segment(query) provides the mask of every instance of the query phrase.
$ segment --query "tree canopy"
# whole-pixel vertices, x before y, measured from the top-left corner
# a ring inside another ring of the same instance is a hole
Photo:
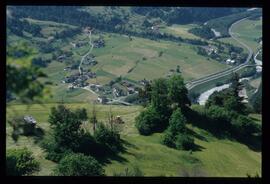
[[[59,163],[56,167],[55,172],[54,170],[54,175],[61,176],[100,176],[104,175],[104,170],[97,160],[90,156],[86,156],[80,153],[76,153],[78,154],[69,154],[64,157]]]
[[[33,155],[33,153],[26,148],[22,148],[24,149],[8,149],[6,155],[6,169],[7,175],[14,176],[18,176],[29,175],[36,171],[39,171],[39,162],[36,161]]]

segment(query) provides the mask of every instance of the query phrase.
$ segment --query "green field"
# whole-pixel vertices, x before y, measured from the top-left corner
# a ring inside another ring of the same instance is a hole
[[[134,81],[145,79],[152,80],[156,78],[165,77],[169,74],[171,69],[175,69],[179,64],[182,75],[186,81],[199,78],[228,68],[228,66],[203,56],[196,54],[193,44],[179,43],[161,40],[157,41],[132,36],[132,41],[129,40],[128,36],[119,34],[99,32],[94,31],[92,35],[92,40],[96,40],[99,36],[103,36],[105,41],[105,47],[101,48],[94,48],[92,52],[96,57],[98,64],[92,67],[86,66],[85,69],[91,68],[91,70],[97,74],[97,78],[88,80],[89,83],[98,83],[103,85],[109,83],[111,80],[121,76]],[[67,76],[79,70],[75,70],[68,72],[64,71],[65,67],[75,63],[79,63],[81,59],[81,55],[85,54],[89,49],[89,43],[79,48],[74,48],[70,43],[76,43],[80,41],[88,41],[87,35],[80,33],[71,38],[66,38],[57,40],[50,43],[47,41],[47,37],[66,29],[74,28],[74,26],[48,21],[41,21],[27,18],[26,20],[33,24],[37,24],[42,28],[41,32],[44,38],[33,38],[30,34],[28,39],[23,38],[12,35],[8,36],[8,40],[13,44],[19,41],[27,41],[30,47],[34,47],[38,51],[34,42],[32,44],[31,39],[41,41],[47,44],[51,44],[54,48],[58,48],[65,52],[71,51],[73,55],[68,61],[61,63],[52,59],[52,53],[44,54],[43,53],[32,55],[31,58],[22,58],[15,60],[16,63],[30,65],[32,58],[37,56],[51,60],[51,63],[45,68],[40,69],[49,77],[41,80],[53,82],[49,87],[53,97],[44,102],[57,102],[61,101],[70,102],[76,102],[87,101],[98,98],[97,96],[88,91],[82,89],[71,92],[67,92],[68,84],[62,84],[61,81]],[[187,38],[196,38],[191,34],[187,31],[196,25],[191,24],[186,25],[174,25],[163,28],[174,32],[171,33]],[[14,59],[8,58],[8,62],[14,63]],[[104,9],[97,9],[97,13]],[[158,56],[161,51],[163,56]],[[139,17],[132,17],[135,19]]]
[[[125,142],[126,151],[122,153],[116,158],[111,158],[110,163],[104,164],[105,170],[107,175],[112,175],[116,172],[123,172],[126,167],[139,166],[146,176],[183,176],[183,169],[193,174],[195,170],[205,176],[246,177],[246,174],[254,175],[257,173],[261,176],[261,153],[250,150],[248,147],[240,143],[224,139],[217,139],[208,132],[188,124],[189,129],[193,130],[197,136],[195,138],[195,143],[202,149],[199,151],[195,151],[191,154],[187,151],[181,151],[169,148],[159,143],[163,134],[159,133],[148,136],[140,136],[134,126],[134,119],[138,114],[142,108],[138,106],[111,106],[114,115],[120,115],[125,122],[121,130],[121,137]],[[9,105],[7,108],[7,119],[15,116],[28,114],[33,116],[37,120],[40,127],[44,128],[46,132],[50,131],[49,125],[47,121],[50,108],[57,104],[53,104],[34,105],[29,106],[25,105]],[[36,144],[32,138],[22,136],[16,144],[11,138],[11,128],[7,123],[7,148],[21,147],[25,146],[34,152],[34,156],[41,162],[41,171],[34,175],[49,175],[56,164],[45,159],[43,150]],[[96,105],[98,120],[106,121],[110,106]],[[85,107],[90,115],[92,105],[83,103],[70,103],[65,105],[73,109],[81,107]],[[91,129],[91,125],[85,123],[82,128]],[[256,114],[251,116],[258,118]]]
[[[241,41],[251,47],[255,54],[260,46],[258,42],[255,39],[262,37],[262,19],[256,20],[252,20],[246,19],[237,24],[233,26],[232,31]],[[218,40],[225,42],[230,43],[234,45],[239,46],[243,48],[247,51],[247,49],[241,45],[231,38],[222,38]]]
[[[179,36],[183,38],[198,39],[199,37],[193,34],[188,32],[189,29],[194,28],[199,26],[194,24],[180,25],[175,24],[171,26],[165,26],[159,29],[161,30],[159,31],[170,34],[177,36]]]
[[[176,69],[176,65],[180,65],[183,77],[188,80],[199,78],[205,75],[217,72],[225,69],[227,66],[218,62],[196,54],[191,45],[182,43],[180,47],[176,42],[164,41],[159,41],[159,42],[141,38],[135,37],[134,36],[131,42],[127,37],[114,34],[110,34],[111,36],[105,33],[104,37],[106,43],[106,47],[97,49],[93,49],[93,54],[95,54],[98,62],[99,62],[94,68],[97,72],[101,70],[115,76],[119,76],[121,75],[129,79],[136,80],[142,80],[143,78],[152,79],[166,76],[169,72],[170,69]],[[162,51],[163,55],[159,58],[158,54]],[[129,74],[128,71],[132,68],[134,68]],[[135,61],[139,61],[137,65]]]

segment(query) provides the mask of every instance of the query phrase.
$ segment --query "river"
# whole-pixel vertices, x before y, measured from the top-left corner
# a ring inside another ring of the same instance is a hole
[[[216,91],[218,92],[223,90],[227,88],[229,88],[229,87],[231,83],[227,83],[229,84],[226,84],[216,87],[210,89],[206,91],[201,94],[200,95],[197,101],[200,105],[205,105],[206,102],[211,95]],[[239,79],[239,82],[242,82],[244,80],[249,80],[252,78],[250,77],[246,78],[243,78]],[[243,92],[242,92],[245,97],[246,97],[246,93],[244,89]]]

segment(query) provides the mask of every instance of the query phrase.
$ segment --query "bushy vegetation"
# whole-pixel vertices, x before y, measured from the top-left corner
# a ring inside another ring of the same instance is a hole
[[[39,67],[47,67],[48,65],[51,61],[52,60],[48,60],[47,58],[47,60],[40,57],[36,57],[38,58],[33,58],[32,61],[32,63],[30,63],[34,66]]]
[[[211,29],[207,26],[204,26],[200,28],[193,28],[188,31],[189,32],[195,35],[205,39],[210,39],[214,37],[215,37],[215,35]]]
[[[105,147],[106,150],[106,146],[109,150],[109,151],[115,153],[122,149],[121,138],[120,140],[120,135],[118,132],[107,127],[103,124],[102,123],[98,123],[97,128],[93,135],[96,142],[101,145]]]
[[[149,135],[157,131],[159,131],[165,126],[161,125],[163,123],[161,119],[160,114],[151,106],[139,114],[140,115],[136,117],[135,121],[135,125],[138,130],[140,134],[145,135]]]
[[[223,107],[228,110],[230,111],[234,111],[238,113],[245,114],[247,114],[247,108],[243,102],[242,103],[243,99],[244,98],[239,96],[239,91],[241,91],[243,87],[243,86],[239,81],[239,75],[235,73],[231,79],[232,84],[231,85],[229,89],[224,90],[220,92],[215,92],[210,96],[205,105],[206,107],[207,108],[211,106],[211,105],[215,105]]]
[[[41,31],[41,27],[38,25],[29,23],[28,21],[24,20],[22,20],[14,18],[8,18],[7,21],[7,25],[11,32],[14,34],[18,36],[24,36],[23,31],[30,33],[34,36],[36,37],[40,37],[42,36],[40,32]]]
[[[243,98],[238,95],[239,91],[242,89],[242,85],[240,84],[238,75],[233,75],[231,87],[229,89],[218,92],[213,93],[209,98],[206,104],[206,108],[204,111],[204,116],[206,117],[205,121],[209,121],[209,128],[213,130],[216,133],[221,135],[221,134],[243,140],[247,140],[248,139],[256,133],[260,133],[260,126],[256,124],[253,120],[246,116],[249,112],[248,107],[242,102]]]
[[[142,98],[146,98],[150,102],[146,108],[146,110],[141,113],[136,119],[136,126],[141,134],[148,135],[155,132],[159,132],[165,130],[168,125],[169,119],[173,110],[178,107],[185,108],[185,106],[190,105],[190,102],[187,96],[188,92],[184,84],[183,78],[179,75],[173,75],[169,80],[161,78],[154,80],[152,84],[147,87],[139,93]]]
[[[96,128],[94,130],[94,134],[92,135],[88,132],[83,130],[81,127],[82,121],[88,120],[88,117],[85,109],[77,109],[74,111],[69,110],[64,105],[59,105],[57,108],[53,107],[50,114],[49,119],[49,123],[51,124],[52,132],[42,141],[41,146],[46,150],[47,154],[47,159],[59,162],[62,158],[71,153],[81,153],[86,155],[90,155],[96,157],[105,157],[110,154],[115,154],[122,149],[122,145],[119,133],[112,126],[112,130],[101,123],[98,123]],[[91,122],[93,119],[91,117]]]
[[[262,112],[262,83],[261,83],[256,93],[251,96],[250,102],[255,112],[260,113]]]
[[[56,168],[53,174],[57,176],[103,176],[104,174],[104,170],[97,160],[90,156],[86,156],[83,154],[77,153],[79,154],[69,154],[62,158]]]
[[[180,75],[174,75],[167,80],[161,78],[154,81],[148,88],[148,90],[145,89],[142,94],[144,91],[145,97],[147,93],[151,95],[150,102],[144,111],[137,116],[135,120],[135,125],[141,135],[149,135],[155,132],[161,132],[166,129],[164,137],[162,143],[172,148],[189,150],[194,148],[194,139],[190,137],[185,126],[186,122],[186,119],[179,108],[184,109],[190,104],[188,97],[188,92],[185,86],[183,79]]]
[[[186,87],[185,86],[183,78],[179,75],[173,75],[168,81],[168,95],[169,99],[173,105],[174,102],[177,106],[178,107],[182,108],[186,106],[186,105],[190,105],[190,102],[187,95],[188,95],[188,91]]]
[[[6,153],[6,169],[7,175],[12,176],[18,176],[29,175],[39,170],[39,162],[37,162],[33,156],[33,153],[28,150],[25,148],[21,149],[8,149]]]
[[[170,147],[182,150],[189,150],[194,148],[194,139],[189,136],[191,135],[188,135],[186,125],[187,120],[186,119],[178,107],[173,113],[170,119],[168,128],[167,129],[165,132],[164,138],[163,138],[162,142],[169,147]]]

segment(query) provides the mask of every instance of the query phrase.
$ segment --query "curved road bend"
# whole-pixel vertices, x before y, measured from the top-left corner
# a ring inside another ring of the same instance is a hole
[[[250,59],[251,59],[253,52],[251,48],[247,45],[238,39],[231,30],[234,25],[237,24],[242,21],[248,18],[244,18],[235,22],[231,25],[229,29],[229,33],[231,37],[231,38],[235,40],[246,48],[248,48],[247,49],[249,53],[247,58],[245,62],[235,67],[216,73],[203,77],[199,79],[196,79],[187,83],[186,86],[188,90],[190,90],[196,86],[210,81],[213,80],[223,77],[239,70],[245,67],[250,66],[248,65],[247,64]]]

